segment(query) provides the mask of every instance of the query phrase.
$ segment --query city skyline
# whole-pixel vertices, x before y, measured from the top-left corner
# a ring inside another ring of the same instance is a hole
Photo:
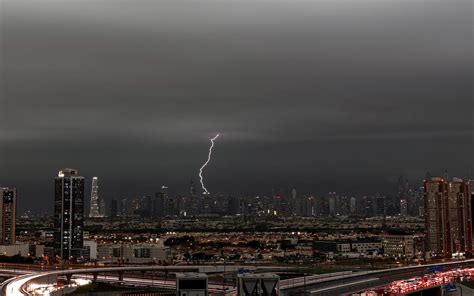
[[[321,198],[327,201],[331,206],[331,196],[347,199],[348,204],[350,199],[354,198],[361,201],[363,198],[375,199],[379,197],[399,203],[398,208],[397,213],[403,216],[407,216],[407,199],[410,194],[421,194],[423,187],[423,182],[434,177],[444,178],[449,181],[462,180],[472,183],[473,179],[461,178],[456,175],[449,175],[448,170],[443,170],[443,174],[432,174],[428,171],[422,180],[412,180],[404,179],[403,176],[398,176],[398,184],[391,182],[392,186],[388,189],[379,191],[368,188],[361,192],[353,192],[334,190],[326,191],[316,190],[302,191],[290,186],[276,186],[252,192],[228,192],[219,191],[209,194],[197,192],[194,190],[194,182],[191,180],[191,188],[184,185],[172,189],[165,185],[161,185],[149,192],[139,191],[132,193],[125,193],[114,196],[105,196],[101,193],[97,195],[97,188],[94,184],[98,177],[93,177],[92,182],[88,182],[88,177],[85,178],[84,186],[86,190],[92,190],[95,198],[98,198],[97,203],[99,214],[93,217],[107,217],[110,210],[110,204],[112,201],[119,202],[126,199],[130,208],[132,202],[145,198],[149,198],[153,199],[165,190],[167,196],[173,199],[179,198],[202,197],[209,195],[216,199],[239,198],[249,199],[256,198],[270,198],[281,197],[288,201],[303,198]],[[51,214],[51,208],[30,209],[28,204],[23,204],[19,204],[20,213],[43,214],[47,213]],[[90,217],[92,209],[96,206],[91,207],[91,198],[86,198],[84,203],[87,208],[86,215]],[[418,209],[412,209],[412,215],[414,211],[418,216]],[[328,208],[326,214],[331,214],[330,208]],[[400,181],[404,185],[400,188]],[[64,170],[70,170],[68,167]],[[351,205],[347,204],[347,208]],[[375,207],[373,211],[377,211]],[[291,204],[289,210],[291,210]]]
[[[375,2],[299,1],[274,5],[261,0],[251,5],[242,0],[227,4],[206,0],[195,6],[180,1],[133,4],[127,3],[111,7],[104,0],[86,4],[78,1],[34,3],[23,1],[6,1],[1,10],[2,64],[0,86],[0,185],[18,188],[19,212],[33,208],[49,212],[52,198],[51,178],[60,167],[75,167],[89,180],[93,175],[101,177],[101,195],[108,199],[139,194],[155,194],[164,183],[172,189],[186,186],[190,179],[198,182],[197,173],[204,160],[210,137],[220,132],[219,147],[214,153],[212,165],[206,169],[206,183],[213,192],[256,193],[280,187],[318,193],[333,191],[363,193],[392,191],[400,174],[410,180],[421,180],[427,171],[439,176],[444,169],[468,180],[473,169],[472,86],[473,75],[471,2],[462,0],[426,5],[421,1],[404,1],[394,4],[389,0]]]

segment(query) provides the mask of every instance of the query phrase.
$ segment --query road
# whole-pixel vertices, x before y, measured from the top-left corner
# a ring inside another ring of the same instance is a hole
[[[438,266],[442,265],[448,268],[454,268],[458,266],[474,266],[474,259],[436,264],[413,266],[382,270],[355,272],[342,272],[323,275],[314,275],[281,281],[280,286],[282,296],[303,293],[309,293],[314,296],[337,295],[384,285],[391,282],[402,279],[406,279],[420,275],[430,266]],[[196,271],[210,273],[221,273],[224,269],[227,271],[235,271],[243,267],[255,271],[270,271],[288,269],[288,267],[265,267],[264,269],[253,266],[198,266],[142,266],[108,267],[76,269],[45,271],[38,272],[27,269],[16,269],[15,272],[19,274],[24,272],[29,274],[17,277],[16,279],[9,282],[5,287],[7,296],[18,296],[14,292],[27,283],[45,281],[49,277],[53,278],[57,276],[73,276],[92,279],[92,274],[97,274],[97,279],[102,281],[120,282],[117,275],[121,272],[162,271],[176,272],[189,271]],[[147,286],[174,287],[174,283],[165,283],[162,279],[139,278],[126,275],[123,279],[124,282],[134,285]],[[222,290],[222,285],[214,285],[211,282],[210,289]],[[116,277],[108,275],[115,272]]]

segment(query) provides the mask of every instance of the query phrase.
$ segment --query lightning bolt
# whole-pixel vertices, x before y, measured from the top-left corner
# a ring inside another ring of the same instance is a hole
[[[199,176],[201,185],[203,190],[204,190],[203,194],[209,194],[209,192],[206,188],[203,181],[203,175],[202,177],[203,170],[208,164],[210,162],[214,145],[215,140],[219,137],[219,134],[216,135],[216,136],[210,139],[211,143],[211,146],[210,146],[207,160],[202,166],[199,171]]]

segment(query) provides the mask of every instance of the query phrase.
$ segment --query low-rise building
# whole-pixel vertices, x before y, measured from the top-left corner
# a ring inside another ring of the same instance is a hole
[[[96,241],[92,240],[84,240],[84,248],[88,248],[89,250],[89,260],[96,260],[98,256],[97,250],[98,246]]]
[[[7,256],[13,256],[17,255],[22,256],[24,257],[29,256],[29,244],[13,244],[9,245],[0,245],[0,255]]]
[[[362,253],[366,253],[370,252],[377,251],[377,252],[382,250],[383,246],[382,240],[378,238],[370,238],[368,239],[360,239],[353,241],[351,241],[351,250],[355,252]]]
[[[373,253],[375,252],[378,253],[382,250],[382,240],[375,238],[373,239],[345,240],[323,240],[315,241],[314,244],[315,251],[325,253],[331,252],[338,253],[345,253],[354,252],[362,254]]]
[[[157,263],[163,263],[168,262],[171,258],[171,252],[170,248],[165,246],[161,243],[143,243],[141,244],[105,244],[97,246],[98,261],[106,263],[127,263],[134,264]]]
[[[423,241],[423,238],[418,235],[401,231],[389,231],[382,236],[383,240],[384,255],[389,257],[404,258],[410,259],[414,257],[423,253],[423,250],[420,250],[418,241]]]

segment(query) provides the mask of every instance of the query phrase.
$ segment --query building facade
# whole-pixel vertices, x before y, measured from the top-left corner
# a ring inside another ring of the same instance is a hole
[[[153,263],[163,263],[171,261],[171,252],[170,248],[163,245],[163,243],[143,243],[141,244],[102,244],[97,246],[97,257],[100,262],[115,263],[144,264]]]
[[[15,244],[15,230],[16,208],[16,202],[17,190],[14,188],[0,188],[0,232],[0,245],[8,245]]]
[[[101,217],[99,208],[99,204],[98,187],[98,178],[93,176],[91,190],[90,204],[89,217],[94,218]]]
[[[452,239],[451,238],[452,250],[453,253],[463,253],[465,252],[472,253],[472,226],[471,222],[472,220],[470,192],[470,188],[469,183],[457,178],[455,178],[449,185],[448,195],[449,197],[450,219],[450,223]]]
[[[433,177],[424,181],[424,207],[426,238],[426,250],[436,256],[449,257],[455,253],[472,253],[472,227],[470,191],[469,183],[455,177],[452,183],[441,177]]]
[[[60,171],[55,179],[54,219],[55,254],[61,259],[65,260],[81,256],[83,249],[84,189],[84,178],[78,175],[77,169],[64,169]]]
[[[400,232],[398,233],[394,232],[385,233],[382,237],[383,243],[384,255],[389,257],[411,259],[416,255],[415,247],[415,243],[416,235],[407,233]]]

